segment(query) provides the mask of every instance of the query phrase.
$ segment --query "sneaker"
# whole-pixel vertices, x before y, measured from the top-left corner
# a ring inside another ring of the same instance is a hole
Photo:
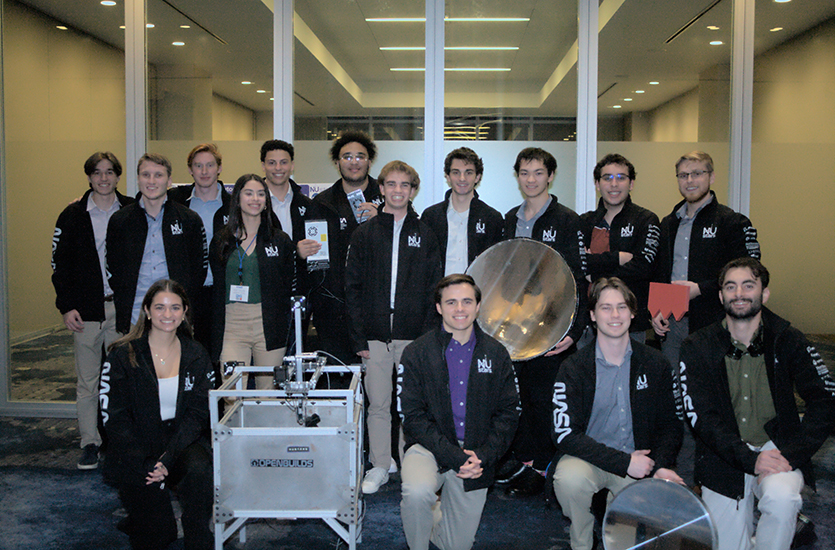
[[[80,470],[87,470],[96,469],[98,466],[99,455],[98,454],[98,447],[94,444],[88,444],[83,448],[81,456],[77,464],[77,468]]]
[[[366,473],[361,487],[363,494],[372,494],[377,492],[381,486],[387,483],[389,479],[389,473],[384,467],[374,467]]]
[[[398,472],[398,467],[396,462],[393,457],[391,460],[390,465],[388,471],[389,474],[393,474]]]

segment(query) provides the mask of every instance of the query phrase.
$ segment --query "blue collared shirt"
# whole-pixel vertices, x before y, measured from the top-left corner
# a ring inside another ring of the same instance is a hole
[[[529,220],[525,220],[525,202],[522,203],[517,212],[517,220],[515,237],[520,238],[518,237],[532,238],[532,233],[535,222],[543,215],[553,200],[553,198],[549,195],[548,199],[544,206]]]
[[[607,446],[630,454],[635,450],[630,397],[630,378],[632,346],[629,342],[623,361],[619,366],[607,362],[598,344],[595,342],[596,379],[594,400],[588,426],[586,432],[589,437]]]
[[[204,201],[195,195],[193,190],[189,204],[189,208],[200,216],[206,233],[207,243],[211,243],[213,236],[213,221],[215,213],[222,207],[221,190],[221,184],[217,182],[217,193],[215,199],[208,201]],[[213,285],[213,278],[211,270],[208,270],[206,279],[204,285],[209,286]]]
[[[147,291],[153,283],[161,279],[169,278],[163,240],[163,223],[164,205],[167,200],[166,196],[162,208],[156,218],[145,212],[148,228],[143,255],[138,276],[136,292],[131,317],[131,325],[135,324],[141,315],[141,305]],[[137,202],[144,211],[144,197]]]

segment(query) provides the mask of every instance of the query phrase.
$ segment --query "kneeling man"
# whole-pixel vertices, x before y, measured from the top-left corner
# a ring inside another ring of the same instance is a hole
[[[821,357],[798,330],[763,306],[769,298],[769,272],[757,259],[745,257],[730,261],[719,273],[719,297],[725,310],[725,318],[693,334],[681,346],[680,369],[686,417],[697,434],[695,478],[703,486],[702,497],[717,524],[719,550],[789,550],[794,535],[797,517],[802,501],[800,494],[805,480],[813,484],[811,457],[821,446],[835,425],[835,385]],[[759,500],[760,517],[756,533],[756,543],[752,543],[754,497]],[[794,391],[804,400],[806,409],[802,419],[798,413]]]
[[[594,518],[590,508],[593,494],[606,487],[614,495],[635,480],[650,476],[680,483],[684,483],[672,469],[682,436],[682,425],[676,418],[672,375],[668,361],[660,352],[629,339],[629,329],[636,312],[636,297],[618,277],[600,278],[591,287],[589,299],[590,317],[596,329],[596,341],[582,348],[565,362],[556,377],[553,399],[554,438],[558,460],[554,476],[555,493],[564,513],[571,520],[570,541],[572,550],[592,550]]]
[[[420,337],[404,349],[398,371],[398,409],[401,416],[406,448],[402,466],[402,491],[401,514],[408,546],[412,550],[428,549],[430,541],[442,550],[471,549],[476,534],[489,487],[493,481],[496,462],[508,449],[516,430],[520,408],[515,376],[509,354],[502,345],[479,328],[476,322],[482,293],[469,275],[453,274],[443,278],[435,287],[435,307],[442,317],[442,325]]]

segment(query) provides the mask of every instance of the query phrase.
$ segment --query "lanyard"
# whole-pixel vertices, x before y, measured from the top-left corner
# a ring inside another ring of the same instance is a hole
[[[243,262],[245,257],[252,246],[257,239],[256,236],[250,243],[244,251],[244,254],[241,253],[241,246],[237,247],[237,251],[239,258],[239,264],[238,268],[239,284],[243,284]]]

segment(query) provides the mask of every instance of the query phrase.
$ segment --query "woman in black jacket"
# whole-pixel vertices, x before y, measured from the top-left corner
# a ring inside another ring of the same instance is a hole
[[[222,363],[234,361],[261,366],[277,366],[282,363],[286,347],[294,272],[295,248],[287,234],[282,231],[272,209],[269,190],[263,178],[254,174],[245,174],[238,179],[232,193],[228,223],[212,240],[209,254],[214,283],[212,341],[213,359]],[[257,375],[256,382],[257,389],[273,389],[272,375]]]
[[[192,339],[192,331],[186,315],[189,305],[184,288],[175,281],[164,279],[152,284],[142,301],[142,316],[127,335],[113,343],[101,376],[101,409],[109,446],[103,470],[106,481],[118,488],[120,498],[128,513],[127,521],[119,527],[129,535],[132,549],[163,549],[177,538],[177,528],[171,504],[170,487],[176,485],[183,512],[182,519],[186,549],[211,548],[213,539],[209,527],[211,519],[213,478],[209,433],[208,391],[214,385],[214,372],[206,350]]]

